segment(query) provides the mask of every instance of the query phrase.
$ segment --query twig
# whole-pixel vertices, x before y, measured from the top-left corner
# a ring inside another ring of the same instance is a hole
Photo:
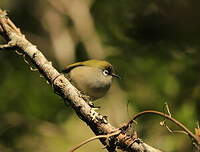
[[[172,133],[182,133],[188,135],[188,133],[184,131],[178,130],[173,130],[168,127],[166,123],[167,120],[164,116],[164,120],[160,122],[160,125],[166,127],[169,132]],[[166,101],[164,105],[165,105],[163,108],[164,113],[165,111],[165,107],[167,112],[167,113],[169,117],[172,117],[171,113],[169,109],[169,107],[167,103]]]
[[[118,130],[116,132],[105,135],[100,135],[92,137],[84,141],[70,150],[67,152],[73,152],[84,145],[94,140],[102,138],[108,138],[112,136],[118,135],[118,134],[122,131]]]
[[[158,111],[150,110],[146,110],[148,111],[144,111],[140,112],[133,116],[133,118],[128,122],[127,126],[131,126],[129,125],[131,124],[135,121],[134,120],[143,115],[150,114],[154,114],[159,115],[171,121],[181,128],[182,130],[183,128],[183,131],[187,133],[188,136],[192,138],[194,142],[198,144],[200,147],[200,140],[196,137],[198,136],[196,136],[187,128],[181,123],[174,118],[169,115],[166,114]]]

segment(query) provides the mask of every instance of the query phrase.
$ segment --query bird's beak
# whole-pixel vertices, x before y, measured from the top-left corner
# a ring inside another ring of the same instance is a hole
[[[114,77],[119,78],[120,80],[121,77],[116,74],[112,73],[111,75]]]

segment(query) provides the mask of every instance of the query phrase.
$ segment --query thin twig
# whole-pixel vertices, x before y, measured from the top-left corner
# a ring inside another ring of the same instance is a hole
[[[165,105],[167,112],[170,117],[172,116],[170,110],[169,111],[169,107],[166,101]]]
[[[167,130],[171,133],[182,133],[188,135],[188,133],[184,131],[180,130],[174,130],[170,129],[166,123],[167,120],[164,116],[164,120],[160,122],[160,125],[166,127]],[[165,114],[165,109],[166,109],[168,116],[172,117],[171,113],[169,109],[169,107],[166,101],[165,104],[163,105],[165,105],[163,109],[163,110]]]
[[[84,145],[94,140],[102,138],[108,138],[112,136],[118,135],[118,134],[122,131],[118,130],[116,132],[105,135],[100,135],[92,137],[84,141],[70,150],[67,152],[73,152]]]
[[[143,115],[150,114],[154,114],[159,115],[166,118],[167,119],[173,122],[174,123],[186,132],[195,142],[196,143],[199,145],[200,145],[200,142],[198,138],[187,128],[180,122],[178,121],[174,118],[169,115],[166,114],[158,111],[150,110],[146,110],[148,111],[144,111],[140,112],[133,116],[133,118],[128,122],[127,126],[131,126],[129,125],[133,123],[133,119],[134,120]]]

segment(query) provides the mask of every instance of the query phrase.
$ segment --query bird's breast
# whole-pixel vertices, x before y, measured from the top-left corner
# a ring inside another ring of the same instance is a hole
[[[102,98],[100,97],[104,96],[109,89],[112,81],[112,76],[104,76],[102,73],[101,69],[95,68],[94,67],[80,66],[81,67],[77,67],[71,70],[70,74],[70,78],[73,84],[78,89],[83,92],[87,95],[95,99]]]

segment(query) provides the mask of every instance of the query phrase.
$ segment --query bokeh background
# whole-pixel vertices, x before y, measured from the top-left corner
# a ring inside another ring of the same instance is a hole
[[[99,59],[106,59],[114,65],[116,72],[123,78],[115,81],[106,97],[94,103],[101,106],[100,113],[107,115],[109,120],[114,126],[119,127],[130,119],[132,115],[143,110],[152,109],[162,111],[166,102],[168,103],[172,116],[180,121],[193,131],[200,118],[200,18],[200,0],[156,0],[152,1],[142,0],[0,0],[0,8],[7,10],[10,17],[26,36],[26,38],[36,45],[55,66],[59,70],[71,63],[92,58]],[[38,72],[32,72],[29,65],[25,63],[23,58],[12,51],[1,51],[0,57],[0,152],[65,152],[70,148],[93,135],[90,129],[76,115],[70,107],[65,107],[61,98],[54,94],[51,85],[47,84]],[[147,143],[164,151],[177,152],[186,152],[194,150],[190,140],[185,134],[171,133],[164,127],[159,125],[163,118],[152,116],[145,116],[138,119],[138,124],[133,126],[137,131],[140,138]],[[79,149],[80,152],[105,151],[99,141],[94,141]],[[178,130],[173,124],[167,123],[172,130]],[[1,45],[5,41],[0,38]]]

